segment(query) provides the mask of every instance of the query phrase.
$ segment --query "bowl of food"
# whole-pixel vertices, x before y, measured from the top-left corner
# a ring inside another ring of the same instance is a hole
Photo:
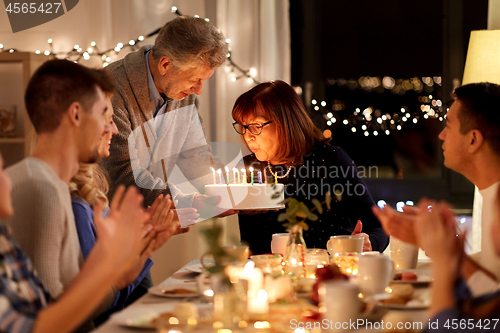
[[[263,254],[261,255],[253,255],[249,258],[255,263],[255,267],[260,268],[264,274],[281,274],[282,270],[282,258],[281,254]]]

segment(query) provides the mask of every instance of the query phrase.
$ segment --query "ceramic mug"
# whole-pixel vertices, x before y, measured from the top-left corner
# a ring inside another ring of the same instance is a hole
[[[350,321],[355,321],[360,312],[360,302],[358,296],[359,290],[357,286],[347,281],[339,281],[331,280],[320,283],[318,290],[321,308],[324,308],[323,318],[328,320],[329,326],[327,331],[339,332],[348,331]]]
[[[341,235],[337,236],[331,236],[327,243],[326,247],[330,255],[334,256],[337,253],[350,253],[354,252],[361,253],[363,249],[364,238],[362,236],[352,235]]]
[[[418,254],[419,250],[416,246],[402,241],[398,239],[391,236],[390,241],[390,252],[391,258],[394,262],[396,270],[411,269],[415,269],[417,264],[418,258]]]
[[[284,258],[286,254],[286,249],[289,239],[289,233],[276,233],[272,235],[271,248],[271,252],[281,254]]]
[[[394,276],[394,263],[388,256],[382,255],[364,255],[359,257],[358,264],[357,283],[362,293],[366,295],[370,295],[384,293],[385,289]]]

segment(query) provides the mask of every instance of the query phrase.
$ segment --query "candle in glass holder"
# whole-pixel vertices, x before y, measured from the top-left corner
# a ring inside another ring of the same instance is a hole
[[[316,278],[316,269],[323,267],[329,263],[329,257],[326,249],[307,249],[305,255],[306,273],[306,277],[311,278]]]
[[[358,269],[358,263],[359,257],[357,252],[348,252],[344,253],[336,253],[332,259],[332,260],[339,268],[341,273],[349,275],[357,275]]]

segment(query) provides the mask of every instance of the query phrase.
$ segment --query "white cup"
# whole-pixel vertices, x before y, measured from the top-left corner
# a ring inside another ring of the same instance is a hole
[[[418,258],[418,247],[408,243],[406,243],[396,238],[391,236],[390,241],[390,250],[391,258],[394,262],[396,270],[411,269],[415,269],[417,264]]]
[[[337,253],[341,253],[354,252],[361,253],[363,249],[364,238],[362,236],[350,235],[340,235],[338,236],[331,236],[329,241],[327,243],[326,247],[330,255],[334,256],[336,252]]]
[[[272,235],[271,248],[271,252],[280,254],[284,257],[285,257],[287,244],[289,239],[289,233],[276,233]]]
[[[394,276],[394,262],[388,257],[384,255],[363,255],[359,257],[358,266],[357,283],[361,292],[365,295],[370,295],[384,293],[385,289]]]
[[[350,321],[355,321],[359,315],[360,303],[358,296],[359,290],[356,285],[346,281],[325,281],[320,284],[318,291],[321,304],[325,311],[323,317],[323,318],[328,320],[329,326],[327,331],[338,332],[348,331],[350,326]]]

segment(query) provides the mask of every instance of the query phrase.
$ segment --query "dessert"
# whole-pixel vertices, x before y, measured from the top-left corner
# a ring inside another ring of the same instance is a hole
[[[417,281],[417,274],[413,272],[404,272],[403,271],[401,280],[404,281]]]
[[[224,209],[247,210],[264,210],[284,208],[285,207],[282,203],[284,200],[284,184],[232,184],[226,185],[214,184],[212,185],[205,185],[205,195],[212,196],[220,196],[221,200],[217,206],[218,207]],[[278,198],[272,198],[274,193],[279,193]],[[273,185],[275,185],[275,189],[273,189]]]
[[[418,277],[416,273],[412,272],[402,272],[404,273],[399,273],[395,274],[393,280],[398,281],[417,281],[418,279]]]
[[[163,290],[161,291],[165,294],[196,294],[196,291],[191,290],[182,288],[177,288],[175,289]]]
[[[413,298],[414,292],[414,288],[409,284],[399,284],[395,285],[391,285],[391,290],[390,298],[386,299],[380,300],[380,303],[389,304],[399,304],[403,305]]]

